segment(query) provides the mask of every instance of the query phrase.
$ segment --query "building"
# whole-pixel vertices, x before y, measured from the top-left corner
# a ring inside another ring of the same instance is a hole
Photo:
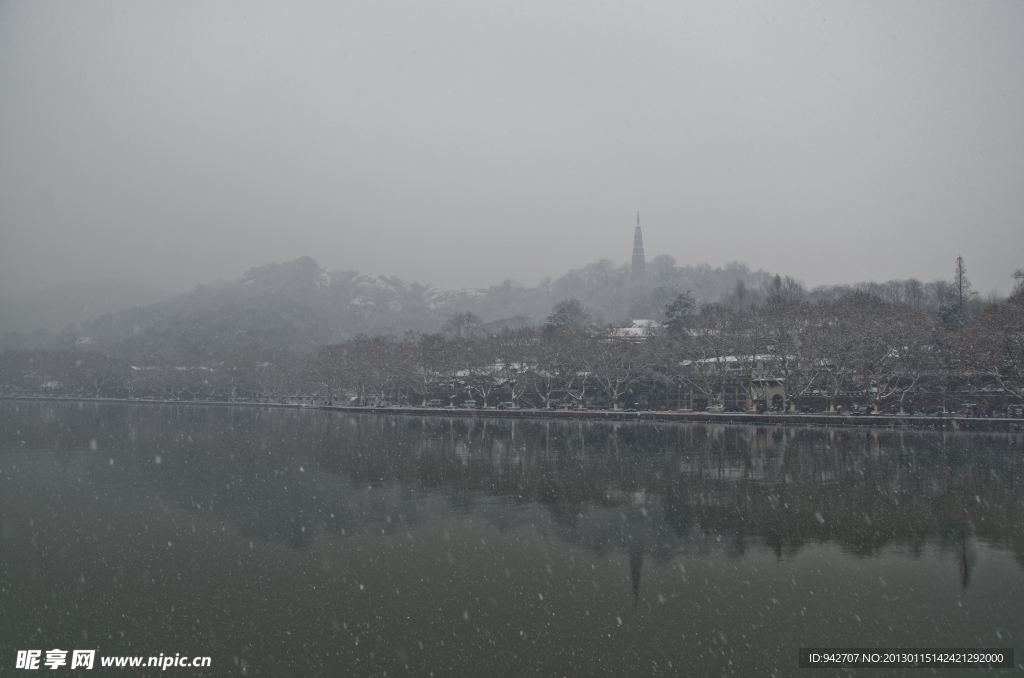
[[[682,377],[677,394],[677,407],[701,411],[715,407],[729,411],[744,411],[762,404],[767,408],[778,409],[785,407],[786,389],[772,368],[777,362],[777,357],[765,355],[730,356],[693,360],[686,360],[681,363]]]
[[[608,329],[608,336],[615,339],[631,341],[638,343],[645,341],[654,336],[661,326],[657,321],[649,319],[633,319],[631,327],[617,327]]]

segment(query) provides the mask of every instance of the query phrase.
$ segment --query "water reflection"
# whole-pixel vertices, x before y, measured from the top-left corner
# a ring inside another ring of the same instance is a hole
[[[88,490],[73,510],[88,515],[92,493],[101,504],[108,498],[138,520],[127,522],[125,540],[149,538],[148,512],[156,505],[191,516],[191,532],[214,525],[249,547],[283,545],[297,555],[287,562],[329,570],[338,554],[323,552],[323,543],[341,544],[346,558],[385,547],[401,555],[403,570],[388,579],[397,591],[417,572],[435,582],[471,561],[486,581],[528,581],[525,564],[492,543],[497,535],[536,555],[557,544],[562,555],[529,577],[571,593],[619,585],[633,608],[654,620],[654,606],[683,595],[702,649],[718,658],[732,629],[746,629],[752,638],[768,632],[761,621],[718,622],[706,638],[698,634],[703,614],[736,614],[754,603],[739,579],[721,574],[726,567],[758,574],[771,562],[794,564],[760,583],[767,606],[782,605],[772,587],[814,564],[843,555],[845,572],[858,572],[856,563],[903,551],[913,560],[945,557],[956,563],[961,591],[972,587],[980,549],[1008,552],[1017,564],[1016,577],[1005,584],[1019,597],[1024,556],[1023,442],[1019,434],[977,434],[693,425],[526,421],[370,416],[278,409],[48,404],[0,403],[0,471],[20,486],[49,472]],[[37,494],[7,494],[3,534],[7,544],[30,538],[23,519],[58,513],[42,484]],[[122,550],[124,595],[133,595],[162,568],[157,560],[135,568]],[[493,591],[475,599],[510,606],[502,615],[536,614],[518,591],[503,598]],[[629,573],[616,584],[604,581],[593,564],[621,557]],[[592,615],[595,606],[557,607],[540,592],[533,604],[556,614]],[[210,565],[194,553],[177,568],[199,572]],[[8,555],[4,571],[33,578],[36,565],[21,570]],[[517,632],[495,620],[491,640]],[[54,543],[33,544],[43,558],[53,555]],[[412,640],[403,636],[399,656],[411,657]],[[469,597],[473,586],[454,583],[458,597]],[[808,614],[805,600],[791,609],[794,618]],[[100,543],[106,537],[85,531],[76,537]],[[464,620],[487,614],[467,605]],[[892,590],[881,575],[885,609]],[[665,584],[668,571],[678,572],[679,584]],[[567,667],[579,669],[581,659],[574,654]],[[661,648],[650,661],[669,661]],[[347,575],[331,582],[351,586]],[[359,567],[383,567],[383,559]],[[803,638],[790,638],[793,652]],[[62,502],[74,496],[67,485]]]
[[[443,495],[455,508],[470,513],[489,497],[508,499],[511,505],[541,504],[549,510],[559,539],[599,552],[618,549],[639,562],[645,552],[662,560],[681,550],[697,554],[716,545],[739,557],[755,544],[771,548],[778,557],[791,556],[811,542],[836,542],[852,555],[869,556],[892,544],[906,545],[915,554],[931,539],[960,554],[967,586],[971,559],[965,545],[975,535],[989,545],[1012,549],[1016,560],[1024,565],[1021,437],[1017,434],[967,434],[894,431],[794,429],[688,425],[578,423],[364,416],[302,411],[211,408],[79,407],[21,404],[17,413],[10,404],[0,426],[0,445],[5,450],[50,450],[62,464],[78,463],[101,482],[148,487],[196,511],[228,516],[246,536],[306,547],[317,530],[393,533],[422,519],[416,498],[426,491]],[[493,505],[482,513],[504,530],[515,524],[515,513],[496,515]],[[364,498],[345,489],[393,486],[394,490]]]

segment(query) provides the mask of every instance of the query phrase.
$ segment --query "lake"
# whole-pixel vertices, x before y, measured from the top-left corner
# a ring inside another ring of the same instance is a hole
[[[443,676],[805,675],[796,667],[799,647],[1013,647],[1024,634],[1024,437],[1019,433],[973,433],[367,415],[288,408],[1,401],[0,406],[0,673],[14,673],[17,650],[96,649],[96,658],[115,656],[210,656],[210,668],[168,668],[186,675]],[[809,675],[849,675],[848,671],[816,669]],[[941,676],[971,674],[967,669],[942,668]]]

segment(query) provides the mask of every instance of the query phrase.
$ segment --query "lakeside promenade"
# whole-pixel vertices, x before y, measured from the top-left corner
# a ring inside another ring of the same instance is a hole
[[[519,409],[382,406],[347,406],[285,402],[280,403],[244,401],[170,400],[66,397],[51,396],[0,396],[0,400],[44,402],[81,402],[144,405],[175,405],[282,408],[333,411],[360,414],[384,414],[408,416],[437,417],[531,419],[723,424],[765,426],[901,429],[993,432],[1010,432],[1024,430],[1024,418],[898,415],[884,414],[862,415],[826,413],[805,414],[791,413],[735,413],[660,411]]]

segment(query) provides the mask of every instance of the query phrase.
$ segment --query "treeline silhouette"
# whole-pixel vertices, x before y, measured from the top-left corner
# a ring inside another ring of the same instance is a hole
[[[305,352],[256,345],[240,338],[226,348],[160,351],[141,338],[130,338],[109,350],[97,350],[88,345],[62,349],[5,349],[0,355],[0,394],[205,400],[302,401],[337,404],[541,407],[549,406],[670,409],[712,405],[748,405],[759,400],[786,410],[800,406],[820,410],[857,404],[906,411],[933,406],[953,408],[965,400],[998,409],[1022,401],[1024,382],[1024,292],[1020,283],[1009,300],[974,307],[950,285],[948,303],[928,311],[910,296],[894,299],[863,289],[811,298],[795,280],[777,276],[763,284],[758,302],[698,304],[689,292],[678,293],[660,309],[661,322],[647,321],[628,327],[600,326],[576,298],[559,302],[540,325],[520,319],[486,323],[470,311],[451,315],[441,332],[360,336]]]

